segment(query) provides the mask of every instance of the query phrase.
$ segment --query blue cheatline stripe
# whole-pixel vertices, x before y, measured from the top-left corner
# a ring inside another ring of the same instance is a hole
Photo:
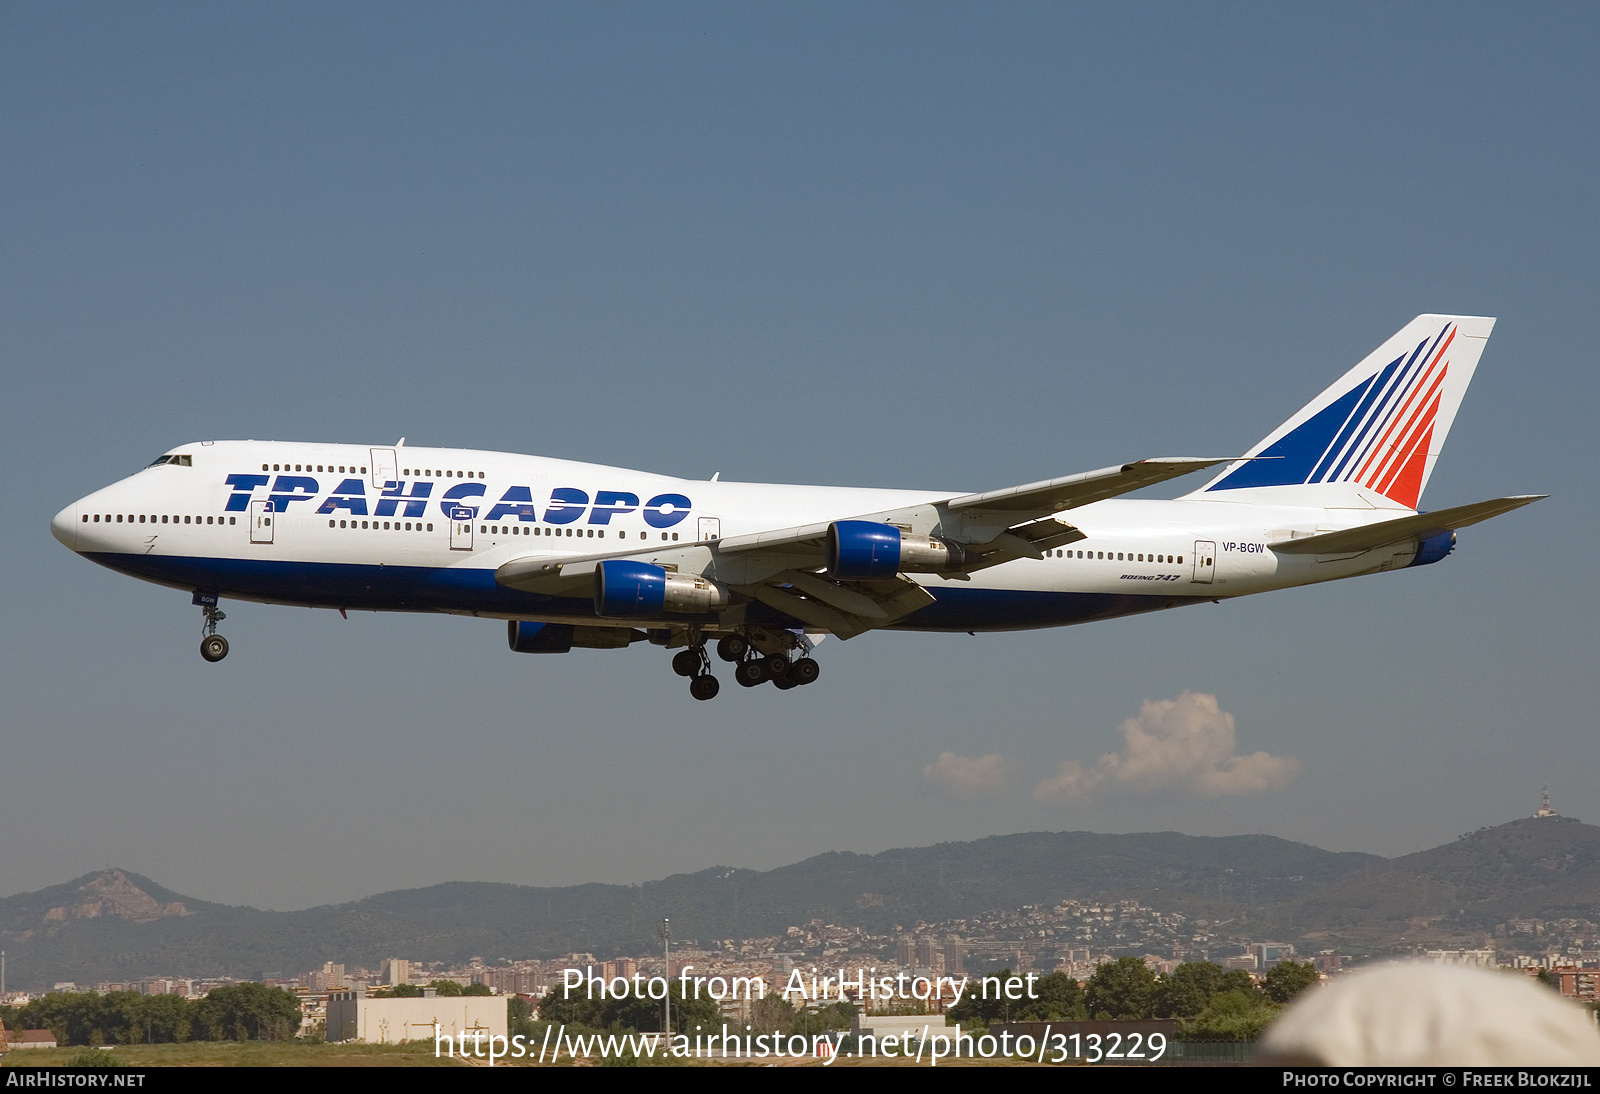
[[[91,560],[117,571],[180,589],[201,589],[224,597],[300,606],[387,611],[593,616],[592,597],[559,597],[520,592],[496,584],[492,568],[424,567],[145,555],[87,554]],[[1212,595],[1190,597],[1161,594],[1054,592],[932,587],[936,602],[895,623],[893,629],[947,631],[1036,629],[1150,612],[1215,599]],[[751,623],[799,628],[801,622],[758,602],[748,606],[746,619]],[[613,622],[596,617],[597,624]]]

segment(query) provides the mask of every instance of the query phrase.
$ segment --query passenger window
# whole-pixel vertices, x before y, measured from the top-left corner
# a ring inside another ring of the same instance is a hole
[[[237,521],[237,517],[229,517],[229,525],[236,525]]]
[[[426,527],[428,531],[433,531],[433,527],[434,527],[432,523],[428,523]]]

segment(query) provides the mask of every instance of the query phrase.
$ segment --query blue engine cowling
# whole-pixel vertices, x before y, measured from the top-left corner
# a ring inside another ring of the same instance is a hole
[[[574,625],[508,620],[508,643],[512,651],[526,653],[566,653],[573,647]]]
[[[1456,544],[1456,532],[1446,531],[1419,541],[1416,553],[1412,562],[1408,566],[1418,566],[1430,564],[1440,561],[1452,552]]]
[[[655,617],[662,613],[666,593],[667,573],[663,567],[625,560],[606,560],[596,566],[594,592],[594,609],[597,615],[616,617]]]
[[[894,577],[900,571],[902,534],[900,529],[892,525],[866,521],[837,521],[830,526],[828,537],[828,572],[835,578],[850,580],[865,580]]]

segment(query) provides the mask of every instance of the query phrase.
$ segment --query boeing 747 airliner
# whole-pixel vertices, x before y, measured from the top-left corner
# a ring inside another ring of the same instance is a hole
[[[202,657],[219,662],[229,650],[217,628],[222,598],[346,610],[437,612],[506,620],[510,649],[527,654],[622,648],[640,640],[679,650],[671,664],[701,701],[717,695],[708,641],[744,686],[809,684],[820,674],[811,645],[828,633],[844,640],[874,629],[974,632],[1068,625],[1436,562],[1452,552],[1456,530],[1538,500],[1543,495],[1507,497],[1426,513],[1418,504],[1495,320],[1488,317],[1420,315],[1240,458],[1155,458],[976,494],[695,481],[541,457],[459,449],[254,441],[202,441],[173,448],[137,473],[68,505],[52,521],[52,532],[65,546],[113,570],[190,592],[203,617]],[[1224,464],[1205,486],[1174,500],[1124,500],[1120,494]]]

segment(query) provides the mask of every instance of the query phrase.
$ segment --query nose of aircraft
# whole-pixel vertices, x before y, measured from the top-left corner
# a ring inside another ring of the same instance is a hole
[[[51,521],[51,531],[54,537],[68,548],[76,551],[76,546],[78,519],[78,507],[75,503],[60,511]]]

